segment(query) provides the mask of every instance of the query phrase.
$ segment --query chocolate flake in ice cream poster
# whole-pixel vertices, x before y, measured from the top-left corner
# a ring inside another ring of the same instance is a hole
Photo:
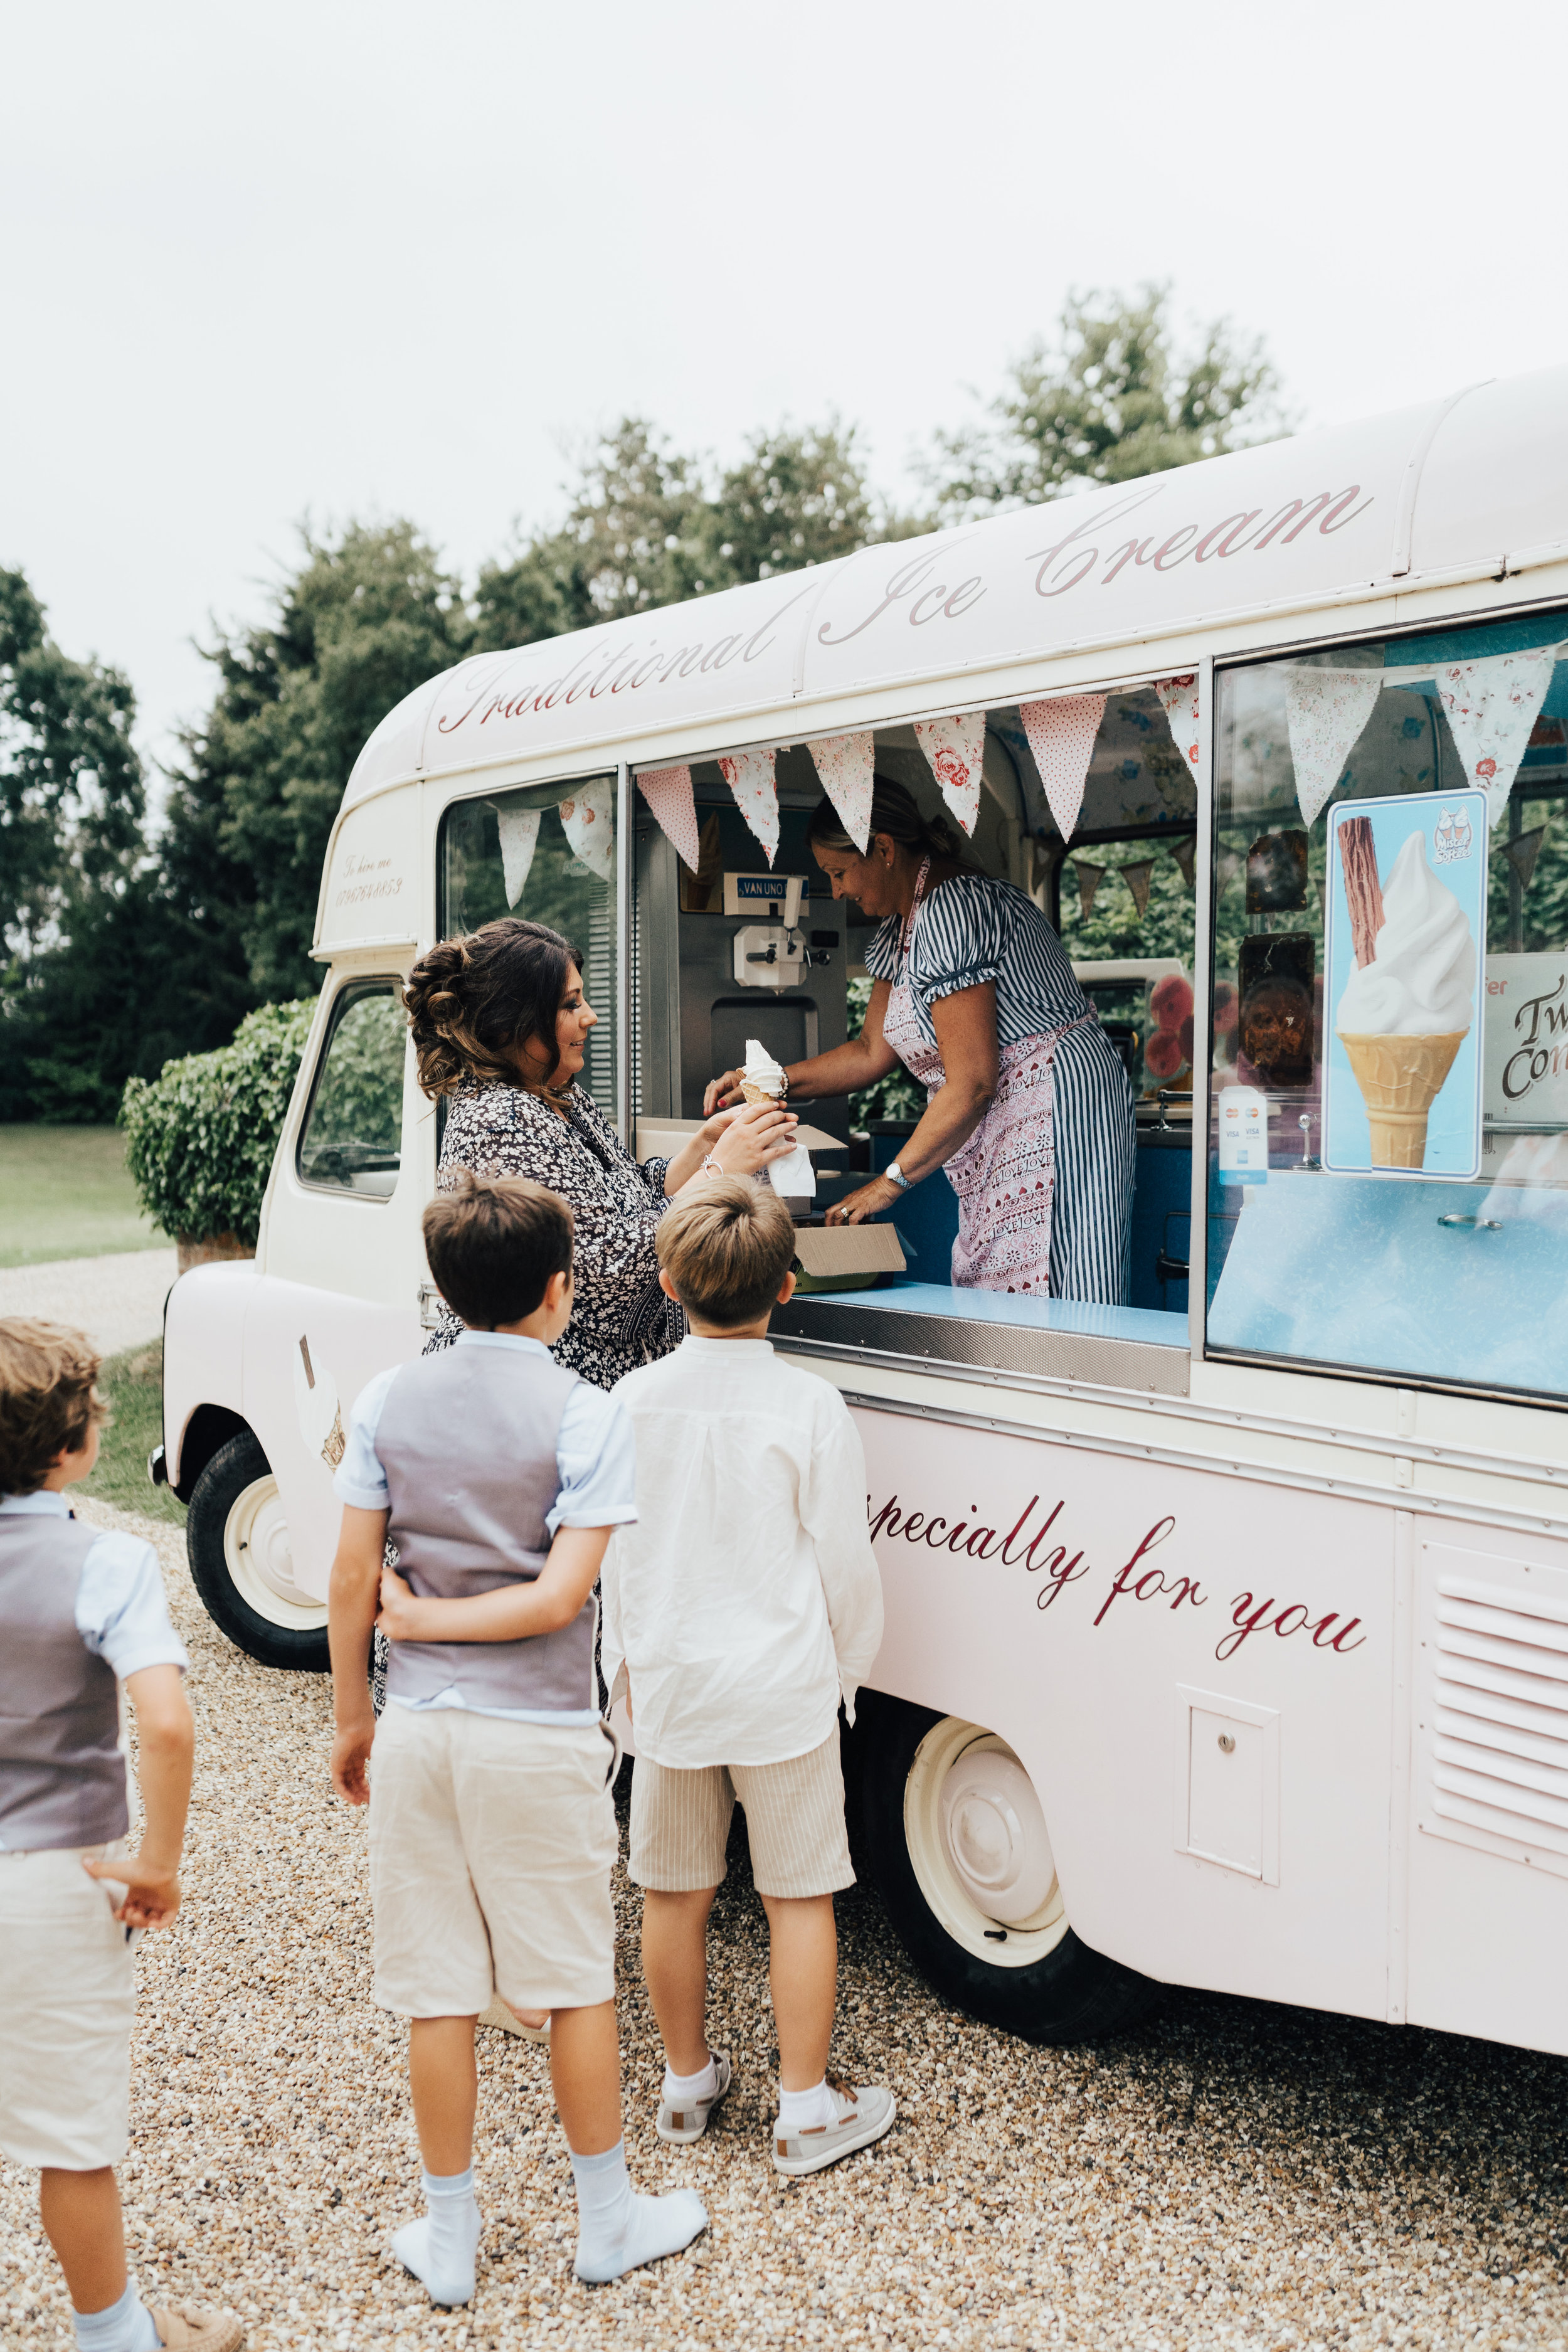
[[[1489,821],[1485,793],[1465,791],[1341,803],[1330,810],[1327,854],[1322,1166],[1331,1172],[1474,1181],[1481,1170],[1483,1004]]]

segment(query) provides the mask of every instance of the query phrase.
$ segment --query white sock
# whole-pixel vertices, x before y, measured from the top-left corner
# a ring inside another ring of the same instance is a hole
[[[476,2255],[481,2227],[471,2168],[458,2175],[440,2177],[423,2173],[427,2211],[425,2219],[406,2226],[394,2236],[394,2252],[405,2267],[422,2282],[434,2303],[454,2305],[472,2301],[476,2285]]]
[[[780,2137],[794,2137],[806,2131],[837,2126],[839,2120],[837,2105],[824,2078],[818,2084],[804,2091],[792,2092],[780,2085],[778,2127]]]
[[[664,2075],[661,2096],[664,2104],[683,2106],[711,2100],[716,2096],[718,2086],[716,2061],[710,2052],[703,2066],[690,2075],[679,2075],[667,2064]]]
[[[150,2310],[139,2296],[134,2284],[129,2282],[121,2297],[113,2305],[88,2315],[72,2311],[79,2352],[160,2352],[161,2341]]]
[[[682,2189],[657,2198],[632,2191],[622,2143],[599,2155],[571,2158],[578,2204],[579,2231],[574,2264],[575,2276],[588,2283],[605,2283],[636,2267],[681,2250],[707,2224],[707,2211],[694,2191]]]

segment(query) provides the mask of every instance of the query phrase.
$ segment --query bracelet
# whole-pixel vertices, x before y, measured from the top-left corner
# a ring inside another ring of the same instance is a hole
[[[704,1157],[700,1173],[706,1174],[710,1171],[717,1176],[722,1176],[725,1172],[721,1164],[711,1157]]]

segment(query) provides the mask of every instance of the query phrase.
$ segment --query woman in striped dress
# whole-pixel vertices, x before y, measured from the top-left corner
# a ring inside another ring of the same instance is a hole
[[[926,1112],[891,1168],[829,1211],[829,1222],[856,1222],[894,1205],[908,1187],[943,1169],[959,1199],[960,1223],[951,1269],[953,1285],[1111,1304],[1125,1302],[1135,1155],[1133,1105],[1126,1073],[1045,917],[1024,892],[966,864],[963,840],[941,820],[928,824],[901,785],[877,778],[867,855],[858,852],[828,800],[812,816],[807,838],[837,898],[855,899],[866,916],[883,919],[866,955],[874,988],[859,1039],[788,1068],[789,1104],[854,1092],[904,1064],[927,1090]],[[729,1098],[740,1079],[732,1071],[709,1088],[710,1108]]]

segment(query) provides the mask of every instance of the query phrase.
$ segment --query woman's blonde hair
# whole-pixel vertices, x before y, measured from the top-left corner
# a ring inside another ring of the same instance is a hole
[[[655,1230],[658,1258],[683,1307],[705,1321],[725,1328],[752,1322],[774,1303],[795,1255],[795,1224],[780,1196],[771,1189],[742,1177],[727,1177],[689,1191],[668,1211]]]

